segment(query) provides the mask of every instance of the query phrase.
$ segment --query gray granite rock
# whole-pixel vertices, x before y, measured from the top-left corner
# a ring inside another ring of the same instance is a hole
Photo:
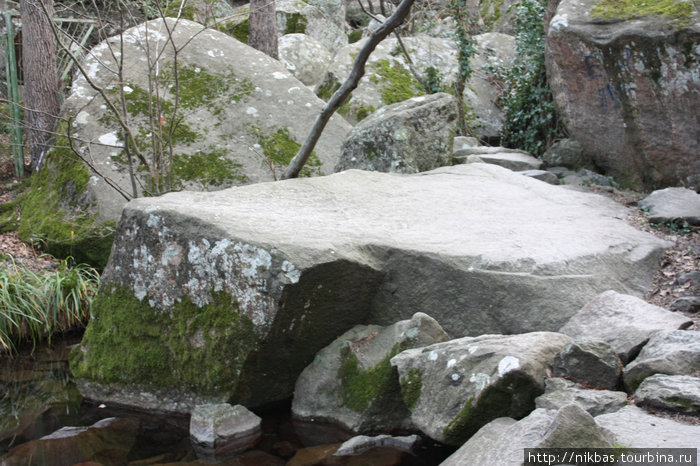
[[[696,413],[700,413],[700,377],[695,377],[687,375],[674,375],[656,374],[645,379],[635,391],[634,396],[637,405],[653,409],[663,409],[683,412],[689,414]]]
[[[569,404],[574,403],[580,406],[593,416],[617,411],[627,404],[627,394],[624,392],[605,390],[595,390],[585,388],[571,381],[558,377],[545,379],[545,393],[535,399],[536,407],[547,409],[558,409]]]
[[[552,368],[554,376],[567,378],[590,388],[613,390],[619,385],[623,367],[622,362],[616,352],[608,343],[598,340],[577,340],[568,345],[555,357]]]
[[[649,215],[649,221],[653,223],[678,222],[686,222],[691,225],[700,225],[700,194],[690,189],[678,187],[674,187],[655,191],[639,202],[639,207],[646,210]]]

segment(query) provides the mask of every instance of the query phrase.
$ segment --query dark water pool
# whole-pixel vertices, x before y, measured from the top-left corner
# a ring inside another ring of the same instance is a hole
[[[6,455],[16,454],[21,445],[49,434],[65,426],[89,426],[107,417],[138,418],[140,424],[133,447],[128,451],[128,464],[196,463],[198,459],[189,441],[189,416],[160,415],[100,405],[83,400],[71,378],[67,361],[70,347],[80,341],[80,335],[72,335],[53,342],[51,346],[43,345],[34,349],[25,347],[15,358],[0,354],[0,460]],[[299,424],[290,419],[290,402],[256,411],[263,419],[263,438],[254,450],[238,457],[221,460],[224,464],[266,465],[273,464],[331,464],[327,463],[313,463],[313,457],[325,449],[332,449],[331,444],[350,438],[348,434],[332,426],[320,424]],[[393,452],[382,449],[371,450],[360,458],[332,463],[378,465],[400,464],[422,466],[438,465],[454,450],[446,447],[427,442],[418,447],[413,454]],[[33,458],[26,464],[54,464],[51,458],[41,459]],[[111,461],[107,458],[103,464],[123,464],[123,459]],[[220,461],[207,458],[206,464]]]

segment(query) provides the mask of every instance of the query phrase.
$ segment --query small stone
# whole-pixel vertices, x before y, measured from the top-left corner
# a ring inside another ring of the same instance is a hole
[[[548,171],[542,170],[526,170],[519,173],[522,175],[537,179],[553,185],[559,185],[559,180],[556,174]]]
[[[212,404],[197,405],[192,412],[190,424],[190,437],[197,453],[206,456],[226,455],[244,451],[255,445],[262,435],[261,424],[261,418],[240,405],[232,406],[226,403]]]
[[[333,456],[353,456],[361,454],[373,448],[384,447],[390,447],[399,450],[408,452],[412,451],[416,444],[420,441],[420,436],[415,435],[395,437],[388,435],[382,435],[371,437],[362,435],[354,437],[343,443]]]
[[[646,209],[649,215],[649,222],[654,223],[677,222],[686,222],[691,225],[700,225],[700,195],[694,191],[686,188],[667,188],[652,192],[649,196],[639,202],[640,208]]]
[[[555,377],[564,377],[590,388],[594,388],[614,390],[618,386],[623,367],[622,362],[613,348],[607,342],[590,340],[570,343],[555,357],[552,369]]]
[[[691,296],[689,297],[684,297],[678,298],[675,302],[670,305],[670,311],[675,312],[679,312],[696,313],[700,312],[700,296]]]

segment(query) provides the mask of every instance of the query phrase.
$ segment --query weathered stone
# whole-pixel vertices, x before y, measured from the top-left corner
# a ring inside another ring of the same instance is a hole
[[[510,418],[495,419],[481,429],[444,462],[440,466],[480,466],[484,465],[519,466],[523,464],[524,448],[612,448],[611,443],[605,438],[592,417],[577,405],[572,404],[557,410],[537,409],[518,422]]]
[[[559,409],[574,402],[593,416],[617,411],[627,404],[627,395],[625,392],[605,390],[595,390],[587,389],[574,382],[561,378],[547,378],[545,381],[545,393],[535,399],[536,408],[553,409]]]
[[[435,320],[423,313],[416,313],[412,318],[387,327],[373,325],[354,327],[318,353],[311,364],[305,368],[297,380],[292,407],[293,416],[297,419],[332,422],[354,433],[406,430],[412,428],[410,413],[406,408],[400,395],[398,375],[389,362],[390,358],[405,349],[425,346],[450,339]]]
[[[556,174],[543,170],[526,170],[518,172],[522,175],[526,176],[543,181],[549,184],[555,185],[559,185],[559,180]],[[471,157],[479,157],[477,156],[468,156]]]
[[[279,59],[294,76],[306,85],[312,88],[321,83],[325,77],[326,70],[331,60],[331,54],[326,47],[315,39],[305,34],[299,34],[298,33],[284,35],[279,39],[278,46]]]
[[[368,60],[365,74],[349,100],[338,110],[349,122],[354,124],[384,106],[425,94],[423,87],[411,73],[403,55],[395,52],[401,48],[395,38],[389,37],[379,44]],[[473,74],[467,84],[463,97],[476,132],[482,138],[497,137],[504,120],[503,112],[495,105],[499,92],[483,69],[486,64],[507,63],[515,56],[513,38],[504,34],[489,33],[475,36],[477,53],[470,59]],[[414,70],[422,75],[431,67],[440,71],[443,85],[449,88],[455,80],[458,68],[454,39],[432,37],[421,34],[401,39],[410,51]],[[365,41],[359,41],[339,50],[329,67],[327,79],[318,91],[319,96],[327,100],[335,89],[349,76],[355,57]]]
[[[675,330],[685,328],[692,325],[692,320],[650,304],[637,297],[621,294],[611,290],[603,293],[591,301],[567,322],[559,331],[578,339],[593,339],[605,341],[615,349],[624,364],[636,356],[641,348],[656,330]]]
[[[127,464],[127,459],[129,452],[134,445],[139,428],[139,420],[132,418],[105,418],[88,427],[64,427],[53,433],[36,440],[29,441],[11,449],[8,453],[0,458],[0,463],[4,466],[24,466],[30,464],[48,464],[58,466],[71,466],[78,463],[94,461],[107,466]]]
[[[663,409],[683,412],[691,414],[700,412],[700,377],[695,377],[687,375],[674,375],[656,374],[644,379],[634,394],[635,401],[637,405],[653,409]]]
[[[491,420],[505,416],[519,418],[526,416],[534,407],[534,399],[544,391],[544,376],[554,357],[570,340],[566,335],[548,332],[537,332],[517,335],[484,335],[477,337],[467,337],[416,349],[406,350],[391,359],[391,364],[397,367],[400,378],[401,392],[405,403],[411,412],[411,419],[420,430],[435,440],[452,445],[460,445]]]
[[[394,173],[417,173],[452,164],[452,142],[457,111],[457,101],[451,94],[437,93],[431,95],[417,97],[382,108],[356,125],[343,144],[340,158],[335,168],[336,172],[354,168]]]
[[[700,312],[700,296],[690,296],[688,297],[681,297],[672,303],[669,310],[673,312],[679,312],[696,313]]]
[[[700,436],[700,425],[690,425],[650,414],[636,406],[627,406],[616,412],[598,416],[594,419],[612,443],[630,448],[692,448],[697,446],[697,440]]]
[[[546,52],[549,83],[569,134],[583,145],[584,154],[621,183],[647,187],[683,185],[698,186],[700,181],[700,127],[697,123],[697,109],[700,105],[700,81],[695,63],[700,60],[700,11],[688,2],[672,2],[662,10],[653,3],[638,2],[621,9],[617,2],[593,0],[561,0],[549,26],[546,42]]]
[[[262,437],[261,418],[240,405],[232,406],[226,403],[214,404],[197,405],[191,413],[190,424],[190,438],[198,454],[207,457],[225,456],[251,449]]]
[[[589,340],[587,341],[575,341],[565,347],[555,358],[552,368],[554,376],[566,378],[590,388],[614,390],[619,384],[623,368],[622,363],[614,349],[608,343],[601,341]]]
[[[380,435],[371,437],[367,436],[356,436],[343,443],[333,455],[336,456],[355,456],[363,453],[373,448],[386,447],[390,447],[399,450],[411,452],[416,445],[420,440],[419,436],[414,434],[409,436],[401,436],[397,437],[388,435]]]
[[[130,201],[118,226],[112,257],[102,276],[102,288],[91,309],[94,315],[80,346],[71,354],[71,370],[84,386],[103,387],[104,391],[82,390],[90,398],[108,401],[113,392],[146,394],[144,407],[189,412],[196,403],[224,401],[253,406],[290,397],[297,377],[321,349],[358,323],[389,325],[427,310],[454,336],[557,330],[591,298],[611,286],[632,294],[647,290],[667,243],[628,225],[624,220],[626,210],[603,196],[570,191],[528,178],[494,165],[471,164],[443,168],[413,176],[351,170],[328,176],[252,185],[214,192],[184,192]]]
[[[563,139],[556,142],[550,147],[546,151],[542,158],[543,162],[547,167],[562,166],[575,171],[589,164],[589,162],[583,154],[583,148],[576,140],[570,139]]]
[[[513,149],[509,149],[501,147],[478,146],[474,147],[464,148],[454,151],[455,162],[466,161],[469,156],[473,155],[477,156],[485,163],[494,164],[515,171],[538,170],[542,164],[542,161],[537,159],[527,152]]]
[[[700,225],[700,194],[692,190],[684,188],[667,188],[653,192],[648,196],[639,202],[639,207],[647,210],[649,217],[649,221],[653,223],[678,222],[686,222],[691,225]]]
[[[106,261],[116,221],[136,184],[136,197],[173,189],[214,190],[232,186],[276,179],[300,146],[324,103],[288,72],[282,64],[224,34],[187,20],[180,20],[174,30],[174,19],[167,19],[174,44],[181,49],[178,55],[179,108],[175,113],[175,94],[172,86],[174,54],[162,20],[154,20],[123,32],[124,83],[120,86],[113,51],[121,49],[119,36],[102,42],[89,52],[82,63],[90,78],[106,92],[118,109],[122,89],[129,112],[129,124],[148,168],[136,161],[136,149],[130,148],[136,180],[130,180],[128,157],[124,150],[123,131],[114,114],[79,73],[64,104],[64,118],[69,119],[74,148],[90,163],[90,168],[71,152],[66,139],[60,137],[56,148],[48,155],[46,169],[34,186],[43,191],[24,204],[20,233],[22,237],[38,236],[44,238],[49,246],[58,243],[55,249],[60,257],[89,250],[101,239],[102,267]],[[333,117],[325,129],[305,174],[330,173],[338,158],[342,142],[351,127],[340,117]],[[149,136],[153,122],[149,120],[149,103],[163,107],[156,111],[159,127],[169,129],[173,123],[173,168],[157,179],[153,177],[153,151]],[[159,76],[149,83],[149,64],[145,57],[146,38],[151,51],[160,53],[158,64]],[[157,86],[157,92],[148,93],[149,86]]]
[[[623,375],[624,384],[630,393],[634,391],[644,379],[658,373],[672,375],[696,375],[700,369],[700,331],[679,331],[659,331],[654,333],[635,360],[626,366]]]

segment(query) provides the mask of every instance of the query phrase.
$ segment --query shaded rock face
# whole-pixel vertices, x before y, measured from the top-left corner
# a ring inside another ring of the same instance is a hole
[[[252,185],[214,192],[183,192],[130,201],[117,228],[110,262],[102,275],[103,287],[93,306],[94,319],[88,327],[81,346],[72,353],[71,368],[86,395],[105,401],[135,393],[142,399],[124,398],[123,403],[169,411],[189,411],[199,398],[239,403],[250,407],[289,397],[299,374],[322,348],[358,323],[389,325],[426,310],[454,336],[557,330],[590,299],[611,285],[633,294],[647,290],[665,243],[624,223],[624,209],[604,197],[567,190],[534,180],[497,166],[477,163],[443,168],[413,176],[351,170],[329,176]]]
[[[0,458],[0,463],[7,466],[17,466],[30,464],[41,465],[71,466],[78,463],[93,462],[110,466],[126,464],[128,455],[135,442],[139,427],[139,420],[131,418],[105,418],[89,427],[65,427],[49,435],[19,445]]]
[[[593,418],[576,404],[570,404],[557,410],[547,409],[537,409],[519,421],[507,417],[495,419],[481,429],[442,464],[442,466],[479,466],[487,464],[514,466],[523,464],[523,452],[525,448],[612,448],[611,443],[606,439]]]
[[[625,392],[597,389],[587,389],[576,383],[559,377],[554,378],[549,378],[545,380],[545,393],[536,398],[535,403],[537,408],[553,409],[559,409],[574,402],[593,416],[617,411],[627,404],[627,395]]]
[[[448,340],[448,336],[435,320],[423,313],[416,313],[412,318],[387,327],[373,325],[354,327],[318,353],[311,364],[304,369],[296,383],[292,411],[295,418],[302,420],[321,420],[335,423],[354,433],[369,432],[388,432],[411,428],[410,415],[401,398],[396,371],[390,366],[389,359],[401,351]]]
[[[355,126],[343,144],[340,159],[335,168],[336,172],[353,168],[394,173],[416,173],[429,170],[450,164],[452,159],[452,142],[457,112],[457,100],[447,93],[438,93],[427,96],[421,96],[382,108]]]
[[[468,337],[405,351],[391,359],[391,364],[397,367],[404,401],[411,411],[411,418],[418,428],[435,440],[452,445],[460,445],[489,421],[504,416],[519,418],[526,416],[534,407],[534,398],[544,392],[544,375],[555,356],[570,340],[567,336],[549,332],[537,332],[510,336],[498,335],[484,335],[472,338]]]
[[[592,388],[613,390],[619,385],[622,369],[622,362],[613,348],[605,342],[599,341],[576,341],[566,347],[557,355],[552,366],[553,374],[557,377],[564,377]]]
[[[668,15],[645,15],[643,8],[633,14],[633,18],[621,17],[621,10],[610,7],[606,10],[605,3],[594,0],[561,0],[549,25],[546,46],[548,76],[555,100],[570,135],[582,144],[585,156],[590,156],[594,163],[621,182],[649,188],[682,184],[696,187],[700,181],[700,124],[697,109],[700,105],[700,78],[696,64],[700,58],[700,13],[695,5],[676,2]]]
[[[279,62],[220,32],[207,30],[192,21],[167,19],[167,25],[160,19],[124,31],[124,83],[120,84],[115,72],[116,60],[109,49],[119,50],[119,37],[113,37],[95,47],[84,60],[84,66],[98,85],[107,89],[108,96],[118,104],[122,88],[129,112],[128,119],[143,155],[150,162],[153,156],[146,135],[151,127],[148,120],[149,96],[147,42],[153,54],[163,51],[158,58],[159,77],[153,78],[160,100],[153,96],[152,104],[162,106],[159,124],[167,132],[175,115],[171,180],[172,189],[213,190],[243,184],[274,180],[296,152],[323,103]],[[85,193],[74,193],[75,198],[86,197],[95,201],[100,219],[117,220],[126,201],[118,190],[133,195],[122,133],[116,117],[106,109],[104,101],[81,75],[76,78],[63,110],[71,120],[71,135],[78,139],[77,150],[93,161],[94,169]],[[341,143],[350,128],[340,117],[332,118],[315,151],[309,174],[330,173],[338,158]],[[175,112],[174,70],[174,52],[166,40],[168,28],[177,47],[184,47],[178,54],[179,110]],[[148,191],[147,171],[141,168],[137,172],[138,197]]]

